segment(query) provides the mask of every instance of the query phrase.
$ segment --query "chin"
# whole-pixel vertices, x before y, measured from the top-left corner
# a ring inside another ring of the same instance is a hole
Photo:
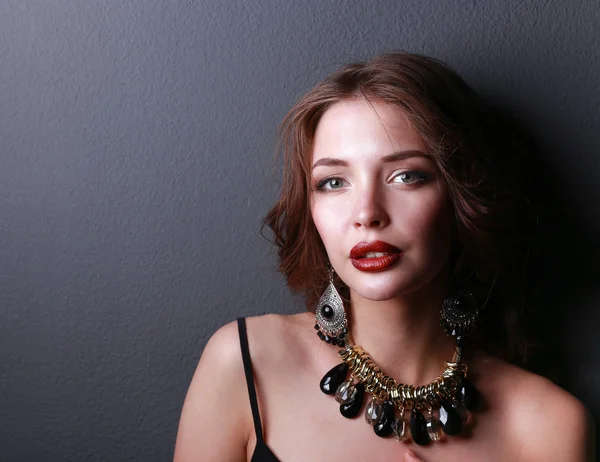
[[[391,300],[402,294],[395,293],[385,294],[379,293],[375,294],[371,293],[360,293],[355,291],[355,294],[361,297],[362,299],[367,300],[374,302],[383,302]]]
[[[412,291],[405,287],[393,287],[387,286],[382,288],[370,287],[358,287],[352,290],[355,294],[364,299],[372,301],[387,301],[399,297]]]
[[[386,301],[410,292],[416,287],[415,281],[409,281],[403,280],[396,275],[396,277],[377,277],[373,278],[369,277],[366,278],[359,274],[359,277],[351,278],[349,286],[352,292],[358,296],[367,300],[374,301]]]
[[[408,278],[406,273],[402,274],[381,272],[361,275],[352,275],[357,277],[352,277],[349,286],[356,295],[367,300],[374,301],[385,301],[400,297],[402,297],[420,290],[428,286],[435,278],[435,274],[414,274]]]

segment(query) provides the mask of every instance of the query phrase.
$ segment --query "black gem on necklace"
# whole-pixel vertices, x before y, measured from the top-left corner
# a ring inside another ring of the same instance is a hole
[[[457,394],[457,398],[465,404],[466,408],[470,411],[476,410],[479,406],[481,399],[480,394],[476,388],[465,378],[462,383],[462,385],[459,389]]]
[[[359,383],[355,385],[355,387],[357,392],[354,398],[351,402],[340,405],[340,412],[344,417],[349,418],[353,418],[357,416],[361,410],[364,398],[365,389],[363,383]]]
[[[428,444],[430,440],[427,431],[425,418],[421,412],[412,408],[410,416],[410,428],[413,441],[417,444],[423,446]]]
[[[320,383],[320,388],[323,393],[331,395],[335,393],[339,385],[344,382],[349,369],[348,365],[344,363],[340,363],[331,369],[325,374]]]
[[[459,414],[452,406],[450,402],[446,401],[442,401],[440,406],[439,413],[439,420],[442,426],[443,431],[448,435],[457,435],[461,432],[462,428],[462,424],[461,419]]]
[[[380,422],[374,425],[374,431],[378,436],[382,437],[386,437],[392,434],[393,430],[393,425],[395,421],[395,410],[393,402],[390,400],[386,400],[382,406],[383,413],[383,417]]]
[[[393,431],[392,422],[391,423],[384,417],[381,421],[373,426],[374,431],[376,435],[382,437],[386,437],[391,435]]]

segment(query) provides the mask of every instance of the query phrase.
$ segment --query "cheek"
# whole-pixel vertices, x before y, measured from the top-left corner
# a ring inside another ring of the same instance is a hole
[[[313,201],[311,208],[312,219],[324,245],[329,250],[330,246],[338,239],[343,225],[339,207],[334,207],[326,201]]]
[[[452,225],[453,215],[449,200],[445,194],[441,195],[436,191],[429,194],[423,195],[408,203],[404,201],[403,208],[403,213],[398,215],[399,221],[399,227],[414,239],[418,241],[424,241],[432,245],[439,244],[443,247],[446,241],[452,239]]]
[[[440,201],[434,201],[427,207],[423,207],[419,219],[415,221],[419,223],[419,231],[428,245],[435,252],[445,254],[447,249],[451,245],[453,238],[453,215],[452,210],[448,202]]]

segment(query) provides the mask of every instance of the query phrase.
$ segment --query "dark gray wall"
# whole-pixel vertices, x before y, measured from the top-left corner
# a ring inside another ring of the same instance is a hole
[[[275,126],[297,95],[342,63],[396,47],[432,55],[455,67],[473,86],[523,117],[542,143],[558,199],[547,239],[552,252],[547,258],[548,291],[539,308],[563,317],[555,342],[569,359],[568,387],[600,416],[597,263],[598,242],[586,238],[600,233],[597,178],[600,173],[599,134],[600,73],[599,10],[598,1],[337,1],[147,1],[3,0],[0,9],[0,461],[126,460],[155,461],[171,459],[182,401],[205,342],[218,327],[240,315],[302,310],[302,304],[290,296],[276,271],[273,251],[259,233],[260,221],[275,197],[279,181],[271,158]]]

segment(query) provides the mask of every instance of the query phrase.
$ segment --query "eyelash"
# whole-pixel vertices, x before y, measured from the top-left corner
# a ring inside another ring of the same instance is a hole
[[[402,175],[407,175],[405,174],[414,175],[417,177],[415,181],[407,183],[400,183],[410,185],[417,183],[423,183],[429,179],[429,176],[423,172],[415,171],[404,171],[402,172],[398,172],[396,175],[392,176],[392,180]],[[314,189],[316,191],[334,191],[341,188],[326,189],[325,186],[328,183],[333,180],[338,180],[342,182],[345,180],[335,176],[333,177],[329,177],[322,180],[317,183]]]

